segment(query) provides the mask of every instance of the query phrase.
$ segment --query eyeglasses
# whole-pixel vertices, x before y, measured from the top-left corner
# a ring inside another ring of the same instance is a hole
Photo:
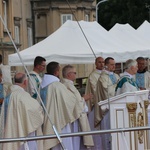
[[[76,72],[68,72],[70,73],[77,74]]]
[[[41,65],[43,64],[39,65],[45,68],[47,66],[45,65]]]

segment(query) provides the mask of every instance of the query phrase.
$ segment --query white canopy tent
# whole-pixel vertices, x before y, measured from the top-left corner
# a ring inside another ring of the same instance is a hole
[[[116,23],[109,31],[109,34],[116,38],[117,40],[121,41],[128,47],[130,47],[130,50],[134,51],[136,50],[140,50],[144,48],[147,49],[145,48],[149,48],[150,44],[144,36],[145,35],[139,35],[141,34],[136,31],[138,30],[136,30],[128,24],[120,24]]]
[[[126,60],[130,58],[135,59],[140,56],[144,57],[148,57],[150,54],[150,38],[149,40],[145,38],[145,36],[137,32],[137,30],[136,30],[128,24],[117,24],[119,23],[115,24],[113,28],[109,30],[109,34],[115,38],[117,43],[122,45],[123,42],[123,47],[127,48],[126,49],[125,51],[123,50],[121,51],[124,51],[124,58],[126,58]]]
[[[76,21],[68,21],[64,24],[55,32],[42,41],[20,52],[20,54],[26,66],[27,65],[33,65],[33,61],[36,56],[42,56],[46,58],[47,62],[53,61],[57,61],[61,64],[74,64],[93,63],[95,58],[78,24]],[[111,35],[112,31],[107,31],[101,26],[96,22],[91,22],[79,21],[79,23],[94,52],[96,56],[102,56],[105,58],[109,56],[114,57],[117,62],[121,62],[125,61],[130,58],[135,58],[139,56],[148,56],[150,47],[150,41],[148,44],[140,42],[134,42],[134,38],[130,39],[130,35],[127,36],[124,31],[122,35],[112,34]],[[21,62],[17,54],[10,54],[9,57],[9,65],[14,66],[22,66]],[[122,39],[121,36],[122,36],[126,35],[126,40]],[[129,30],[128,28],[126,32]]]
[[[149,41],[150,41],[150,23],[149,22],[145,20],[143,23],[144,24],[140,24],[142,25],[137,28],[137,32],[148,41]],[[150,43],[150,42],[149,42],[149,43]]]

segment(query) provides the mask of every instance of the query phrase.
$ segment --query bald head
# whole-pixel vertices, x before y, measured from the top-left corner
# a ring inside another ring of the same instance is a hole
[[[17,73],[14,77],[14,82],[17,83],[24,83],[22,82],[26,79],[26,75],[23,73]]]
[[[25,73],[18,73],[14,76],[14,80],[15,84],[21,86],[22,88],[26,88],[27,84],[27,77]]]
[[[95,60],[96,69],[101,70],[103,69],[104,65],[104,59],[101,57],[97,57]]]

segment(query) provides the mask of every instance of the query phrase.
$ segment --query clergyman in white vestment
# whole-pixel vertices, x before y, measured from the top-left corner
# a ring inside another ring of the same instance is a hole
[[[115,90],[119,77],[118,75],[114,73],[115,69],[115,60],[111,57],[109,57],[105,59],[105,70],[103,71],[102,72],[99,78],[97,83],[96,94],[96,99],[94,100],[98,101],[95,103],[98,103],[100,101],[106,100],[106,99],[114,96],[115,94]],[[101,130],[108,129],[110,129],[110,120],[109,113],[107,112],[103,113],[100,108],[98,104],[95,107],[95,126],[100,126]],[[110,134],[103,134],[101,135],[102,139],[102,149],[106,150],[110,150],[111,149]]]
[[[82,110],[78,107],[75,96],[60,82],[59,81],[59,76],[60,68],[59,63],[55,62],[50,62],[47,66],[47,72],[44,76],[41,85],[41,97],[51,119],[51,121],[55,126],[59,134],[60,133],[71,133],[71,131],[70,124],[79,118],[82,112]],[[44,140],[44,149],[61,150],[61,147],[59,143],[58,139],[51,139],[49,140]],[[54,134],[54,132],[52,128],[52,125],[48,119],[46,115],[45,116],[43,127],[43,134],[46,135],[50,134]],[[67,150],[73,150],[72,136],[68,138],[63,138],[62,140],[64,145]]]
[[[137,84],[140,90],[144,90],[145,89],[150,90],[150,74],[147,70],[146,72],[146,62],[145,58],[141,57],[138,57],[137,60],[138,66],[138,70],[134,77]]]
[[[133,77],[137,72],[138,68],[137,61],[132,59],[130,59],[126,61],[125,67],[126,67],[125,71],[121,76],[121,78],[120,78],[115,91],[116,92],[115,95],[117,95],[127,92],[131,92],[138,91],[139,89]]]
[[[26,137],[40,135],[42,135],[41,128],[43,121],[44,118],[43,109],[38,102],[38,101],[32,98],[29,93],[28,93],[24,90],[26,87],[28,82],[27,79],[26,75],[23,73],[17,73],[14,79],[15,83],[16,84],[11,86],[11,94],[5,98],[4,102],[3,103],[1,115],[2,116],[1,121],[1,129],[2,135],[0,135],[4,138],[9,138]],[[42,150],[43,146],[42,141],[33,141],[25,142],[18,141],[20,142],[4,143],[2,145],[2,149],[5,150],[27,150],[25,149],[32,150]]]
[[[85,101],[90,99],[94,96],[91,94],[87,94],[82,97],[81,96],[79,92],[75,86],[74,87],[74,82],[76,78],[76,71],[74,67],[70,65],[67,65],[63,67],[62,72],[63,78],[62,82],[67,88],[70,91],[75,95],[76,99],[76,100],[79,104],[80,109],[81,107],[82,113],[80,116],[80,118],[71,124],[72,130],[72,132],[87,131],[91,131],[89,123],[87,116],[88,108]],[[83,136],[83,142],[80,143],[80,136],[74,137],[73,138],[73,145],[75,150],[82,150],[83,148],[86,149],[86,147],[90,148],[88,147],[94,146],[93,140],[91,135],[87,135],[89,136]],[[80,146],[81,143],[81,148]]]
[[[102,57],[98,57],[95,59],[95,63],[96,69],[93,71],[92,71],[87,80],[86,86],[85,93],[86,94],[92,93],[94,95],[93,98],[87,101],[86,102],[88,106],[88,117],[90,125],[92,131],[97,130],[99,129],[95,128],[94,124],[94,120],[95,116],[94,118],[95,105],[96,101],[95,100],[95,94],[96,90],[97,82],[103,69],[104,65],[104,59]],[[94,147],[90,149],[93,150],[98,150],[102,149],[101,146],[102,145],[101,140],[101,136],[97,134],[95,134],[94,136],[93,134],[94,146]]]
[[[37,90],[38,91],[39,90],[42,79],[41,80],[40,73],[41,73],[45,70],[46,64],[46,59],[40,56],[37,56],[34,60],[34,66],[33,71],[32,71],[29,73],[31,80],[29,79],[28,91],[33,98],[37,99],[37,95],[36,91]],[[36,87],[36,90],[35,89]]]

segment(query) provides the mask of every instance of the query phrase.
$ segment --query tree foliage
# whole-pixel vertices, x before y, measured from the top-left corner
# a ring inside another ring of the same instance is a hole
[[[110,0],[99,4],[98,9],[99,7],[98,14],[98,21],[102,26],[108,30],[113,27],[116,23],[125,24],[125,23],[129,23],[132,27],[137,28],[146,20],[150,21],[150,0]],[[97,3],[100,1],[101,0],[98,0]]]

